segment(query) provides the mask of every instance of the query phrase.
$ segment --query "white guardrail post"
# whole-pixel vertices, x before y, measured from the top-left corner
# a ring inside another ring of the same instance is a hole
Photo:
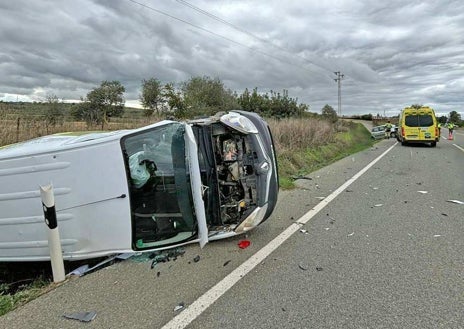
[[[52,184],[44,186],[40,186],[40,190],[42,201],[45,222],[49,228],[48,233],[48,242],[50,253],[50,257],[53,276],[53,279],[55,283],[61,282],[65,280],[64,262],[63,261],[61,244],[59,235],[57,218],[56,214],[53,190]]]

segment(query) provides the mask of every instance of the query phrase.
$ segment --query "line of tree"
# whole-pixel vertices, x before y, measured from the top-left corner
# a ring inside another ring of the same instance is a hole
[[[308,112],[310,106],[303,104],[298,104],[298,99],[290,97],[285,89],[281,93],[273,91],[261,95],[255,87],[252,92],[247,89],[240,95],[225,87],[222,81],[217,78],[213,79],[207,76],[202,77],[193,77],[177,86],[171,82],[164,84],[156,78],[144,79],[141,84],[141,93],[139,97],[145,116],[159,115],[170,116],[181,119],[213,115],[220,111],[227,111],[237,109],[242,109],[255,112],[267,117],[283,118],[301,116]],[[88,93],[86,97],[81,97],[81,102],[76,105],[72,113],[75,119],[84,121],[90,124],[101,124],[103,128],[105,124],[112,117],[121,117],[124,113],[124,95],[125,89],[119,81],[103,81],[100,86],[95,88]]]
[[[142,105],[144,115],[148,117],[153,115],[174,117],[180,119],[190,118],[213,115],[218,112],[239,109],[255,112],[265,117],[282,118],[308,116],[318,116],[318,114],[309,112],[309,106],[298,102],[297,98],[290,97],[287,89],[280,92],[259,93],[256,87],[251,92],[247,89],[239,95],[224,86],[223,82],[216,78],[211,78],[207,76],[193,77],[186,81],[182,82],[177,86],[171,82],[164,84],[156,78],[144,79],[141,83],[141,92],[139,99]],[[90,125],[101,125],[102,130],[111,117],[123,117],[125,105],[124,93],[126,88],[118,81],[102,81],[100,85],[89,92],[86,97],[81,97],[81,102],[75,105],[71,113],[74,119],[86,122]],[[46,97],[50,108],[46,118],[50,125],[55,125],[63,120],[59,99],[55,95]],[[464,123],[459,113],[452,110],[448,116],[442,116],[437,119],[442,123],[452,122],[460,126]],[[335,123],[338,119],[336,111],[327,103],[321,110],[321,117]],[[420,104],[414,104],[410,107],[420,107]]]

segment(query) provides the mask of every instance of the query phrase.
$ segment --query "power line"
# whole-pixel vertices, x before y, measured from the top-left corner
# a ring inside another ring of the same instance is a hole
[[[297,56],[298,57],[308,64],[315,66],[324,70],[329,71],[320,65],[314,63],[309,60],[301,55],[295,54],[288,49],[280,46],[274,43],[267,39],[262,38],[244,29],[225,20],[211,13],[196,6],[191,4],[184,0],[176,0],[180,3],[211,18],[224,24],[231,27],[236,30],[250,36],[255,39],[263,43],[266,43],[293,56]]]
[[[142,3],[135,0],[127,0],[145,8],[186,24],[198,29],[202,31],[223,39],[248,49],[252,51],[274,59],[287,64],[306,70],[307,68],[301,66],[295,63],[290,62],[282,58],[265,52],[259,49],[254,48],[224,36],[220,34],[202,27],[185,20],[172,15],[163,11]],[[188,3],[184,1],[186,6],[187,5],[192,8],[198,8],[198,10],[203,11],[205,15],[207,15],[220,21],[230,26],[240,29],[240,31],[247,34],[252,35],[252,34],[243,30],[224,20],[220,19],[220,18]],[[264,42],[270,42],[255,36],[254,37]],[[310,63],[310,64],[323,68],[315,64]],[[274,46],[279,48],[277,45],[272,45]]]

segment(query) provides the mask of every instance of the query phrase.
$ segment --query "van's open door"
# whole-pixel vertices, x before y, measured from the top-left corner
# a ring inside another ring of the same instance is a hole
[[[200,247],[203,248],[208,241],[208,231],[207,227],[206,220],[205,208],[202,195],[203,193],[201,179],[200,169],[198,157],[198,149],[193,132],[192,128],[188,125],[186,125],[186,133],[185,135],[189,159],[190,169],[190,173],[192,189],[192,194],[195,207],[197,221],[198,223],[198,237],[200,241]]]

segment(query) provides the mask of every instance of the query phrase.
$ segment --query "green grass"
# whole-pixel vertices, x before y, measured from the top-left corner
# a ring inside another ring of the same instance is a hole
[[[294,176],[305,175],[324,167],[351,154],[353,154],[368,148],[373,145],[370,134],[365,127],[361,124],[350,123],[347,130],[336,133],[334,140],[324,145],[313,147],[302,148],[298,150],[294,150],[281,154],[277,151],[278,157],[279,171],[280,179],[279,183],[281,188],[286,189],[290,189],[294,187]]]
[[[50,288],[50,283],[42,278],[38,278],[29,284],[20,286],[14,293],[9,293],[10,285],[6,284],[0,284],[0,316],[1,316],[22,305],[36,298],[45,292]]]

